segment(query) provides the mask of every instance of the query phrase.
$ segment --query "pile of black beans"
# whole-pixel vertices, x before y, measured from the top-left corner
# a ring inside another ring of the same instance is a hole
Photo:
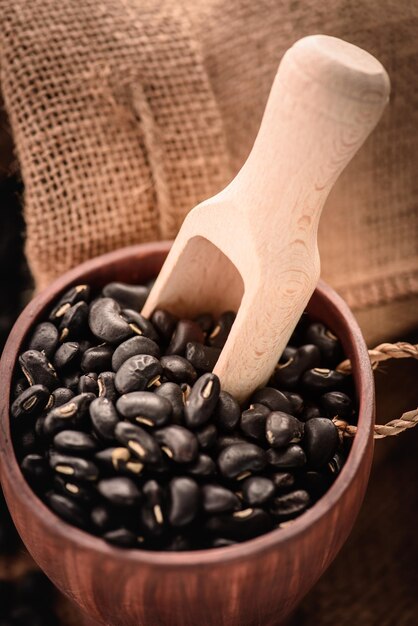
[[[255,392],[243,408],[232,396],[221,389],[218,377],[211,373],[236,316],[233,312],[225,312],[217,319],[206,313],[193,320],[179,319],[164,310],[156,310],[149,321],[139,313],[147,297],[150,287],[111,283],[94,295],[88,285],[76,285],[64,294],[49,313],[48,319],[36,325],[19,359],[11,408],[12,429],[16,453],[24,476],[41,499],[64,520],[121,547],[171,551],[220,547],[247,540],[289,523],[315,503],[330,486],[343,465],[347,453],[331,418],[337,415],[352,422],[356,419],[352,379],[334,369],[343,356],[340,342],[323,324],[313,322],[304,314],[267,386]]]
[[[55,590],[49,580],[38,570],[34,570],[26,573],[16,580],[4,580],[0,579],[0,626],[58,626],[58,621],[53,610]]]

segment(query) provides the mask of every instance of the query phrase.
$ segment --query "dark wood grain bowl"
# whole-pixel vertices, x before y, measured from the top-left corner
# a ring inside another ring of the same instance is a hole
[[[374,422],[374,389],[372,373],[364,340],[355,319],[346,305],[329,286],[321,281],[307,308],[313,317],[324,322],[342,340],[346,353],[352,360],[360,410],[357,434],[347,461],[335,483],[322,499],[292,524],[236,546],[203,551],[171,553],[118,549],[62,521],[37,498],[24,479],[17,463],[11,441],[9,418],[10,387],[16,359],[33,324],[41,319],[58,295],[73,284],[87,282],[98,287],[112,280],[141,283],[157,274],[171,244],[165,242],[133,246],[91,260],[70,271],[53,283],[29,304],[16,322],[3,353],[0,372],[1,388],[1,481],[12,516],[23,541],[35,560],[57,586],[80,606],[89,617],[101,624],[122,626],[275,626],[285,619],[333,560],[350,532],[361,505],[367,484],[373,451],[372,427]]]

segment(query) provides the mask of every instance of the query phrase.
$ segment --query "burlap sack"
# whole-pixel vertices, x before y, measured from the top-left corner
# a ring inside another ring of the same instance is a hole
[[[368,340],[374,341],[407,331],[416,320],[415,306],[418,302],[418,132],[415,75],[418,59],[418,5],[394,0],[228,0],[82,0],[0,0],[0,45],[1,85],[26,188],[27,256],[39,288],[62,271],[91,256],[133,242],[174,236],[186,212],[199,200],[219,190],[240,167],[253,142],[276,68],[284,51],[299,37],[318,32],[336,35],[368,49],[384,63],[392,79],[392,99],[381,123],[337,184],[328,201],[319,232],[323,276],[338,289],[357,312]]]

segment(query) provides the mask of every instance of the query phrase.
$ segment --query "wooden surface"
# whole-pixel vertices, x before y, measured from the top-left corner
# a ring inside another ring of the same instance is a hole
[[[337,178],[376,125],[388,100],[390,85],[386,71],[378,61],[364,50],[336,38],[318,35],[301,39],[288,50],[282,60],[273,85],[258,135],[248,159],[234,180],[219,194],[195,207],[187,216],[142,313],[148,316],[159,306],[181,315],[239,309],[236,320],[214,370],[221,380],[224,389],[243,402],[257,387],[266,383],[318,281],[320,265],[317,243],[317,228],[324,203]]]
[[[275,626],[285,619],[330,563],[348,536],[362,501],[368,478],[373,451],[371,432],[374,416],[374,385],[369,360],[361,333],[348,309],[330,288],[321,283],[310,302],[309,311],[315,317],[324,321],[342,339],[346,353],[352,359],[360,404],[359,429],[346,465],[330,491],[311,509],[285,529],[277,530],[251,541],[224,549],[179,553],[164,553],[120,550],[63,522],[41,503],[26,484],[16,462],[10,439],[9,418],[9,394],[13,366],[30,327],[48,308],[55,297],[73,283],[88,282],[97,287],[111,280],[139,282],[147,280],[157,273],[169,249],[168,242],[126,248],[85,263],[62,277],[31,302],[16,323],[4,351],[0,371],[3,390],[0,402],[0,443],[1,479],[7,501],[20,535],[35,560],[62,591],[81,606],[95,621],[112,626]]]

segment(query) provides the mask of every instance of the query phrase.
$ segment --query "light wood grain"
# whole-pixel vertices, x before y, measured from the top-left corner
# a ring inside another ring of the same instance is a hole
[[[321,271],[317,243],[317,228],[323,205],[335,181],[377,123],[389,96],[389,79],[382,65],[367,52],[333,37],[318,35],[301,39],[284,55],[274,82],[255,144],[245,164],[234,180],[219,194],[195,207],[186,218],[143,310],[147,317],[159,306],[186,317],[209,310],[216,314],[229,309],[238,310],[237,318],[214,370],[221,380],[222,387],[241,401],[246,399],[254,389],[266,383],[317,283]]]

